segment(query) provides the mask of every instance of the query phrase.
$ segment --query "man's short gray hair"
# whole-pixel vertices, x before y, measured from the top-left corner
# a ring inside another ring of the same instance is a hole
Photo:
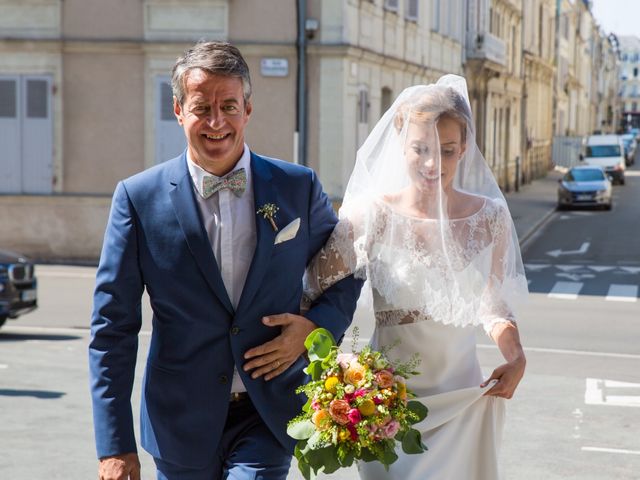
[[[191,69],[200,69],[210,74],[224,76],[241,78],[243,86],[243,94],[245,106],[251,96],[251,83],[249,69],[239,50],[228,42],[200,42],[187,50],[177,60],[172,70],[172,91],[179,104],[183,105],[185,98],[185,77]]]

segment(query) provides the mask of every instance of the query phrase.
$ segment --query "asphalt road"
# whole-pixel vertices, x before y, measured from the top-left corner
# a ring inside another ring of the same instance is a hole
[[[625,187],[615,187],[615,206],[611,212],[556,212],[524,248],[524,260],[530,282],[531,301],[518,318],[528,358],[527,373],[515,397],[510,403],[503,447],[502,464],[506,478],[521,480],[536,479],[624,480],[640,478],[640,311],[638,296],[640,281],[640,172],[630,170]],[[86,360],[88,328],[95,269],[82,267],[38,266],[40,309],[15,321],[9,321],[0,334],[0,479],[57,479],[86,480],[96,476]],[[501,362],[499,352],[483,334],[478,334],[481,367],[488,373]],[[142,365],[150,335],[150,307],[143,305],[144,322],[138,362]],[[143,479],[154,479],[151,459],[142,452]],[[371,325],[363,319],[356,319],[363,340],[370,335]],[[137,374],[133,405],[137,416],[141,370]],[[353,468],[330,477],[340,480],[356,478]],[[288,479],[297,480],[303,478],[293,468]]]

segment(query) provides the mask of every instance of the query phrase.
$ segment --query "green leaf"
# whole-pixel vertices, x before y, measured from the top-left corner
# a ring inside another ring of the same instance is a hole
[[[309,359],[312,361],[324,359],[330,352],[332,347],[336,345],[333,335],[327,330],[323,328],[318,328],[311,332],[307,337],[304,344],[308,352]]]
[[[289,436],[297,440],[303,440],[308,439],[315,433],[317,433],[314,424],[309,420],[303,420],[298,422],[292,423],[287,427],[287,432]]]
[[[310,452],[307,457],[312,469],[319,473],[330,474],[338,470],[341,466],[337,457],[337,450],[334,444],[326,447]]]
[[[307,402],[303,405],[302,409],[304,412],[308,412],[311,407],[312,399],[310,398],[308,398]]]
[[[418,454],[422,453],[426,450],[426,446],[422,442],[422,440],[420,432],[414,429],[407,430],[407,432],[402,441],[402,448],[405,453],[410,454]]]
[[[304,369],[305,373],[311,376],[312,380],[320,380],[321,376],[324,369],[320,360],[314,360]]]
[[[365,462],[369,462],[376,461],[377,459],[376,455],[368,448],[362,448],[360,458],[361,456],[361,460]]]
[[[410,421],[413,423],[417,423],[423,420],[427,417],[428,412],[428,408],[419,401],[408,401],[407,407],[411,412],[418,416],[418,420],[414,421]]]
[[[381,458],[380,457],[381,462],[385,465],[390,465],[395,462],[398,458],[398,456],[395,452],[393,447],[391,448],[386,448],[383,450],[383,454]]]

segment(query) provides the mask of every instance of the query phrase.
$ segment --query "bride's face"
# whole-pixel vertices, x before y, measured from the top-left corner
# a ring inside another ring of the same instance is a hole
[[[436,191],[441,185],[445,190],[452,185],[458,162],[464,152],[462,128],[459,122],[451,118],[445,117],[439,120],[435,129],[431,123],[410,121],[407,130],[405,154],[408,165],[409,174],[414,186],[421,191],[428,192]],[[435,134],[437,129],[437,139]]]

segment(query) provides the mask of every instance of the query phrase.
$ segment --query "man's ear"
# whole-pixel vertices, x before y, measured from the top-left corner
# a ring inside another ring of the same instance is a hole
[[[173,96],[173,110],[179,124],[180,125],[184,124],[183,123],[182,116],[182,107],[175,96]]]
[[[249,101],[246,101],[245,112],[246,116],[248,117],[251,115],[252,111],[252,104],[251,100],[247,100]]]

